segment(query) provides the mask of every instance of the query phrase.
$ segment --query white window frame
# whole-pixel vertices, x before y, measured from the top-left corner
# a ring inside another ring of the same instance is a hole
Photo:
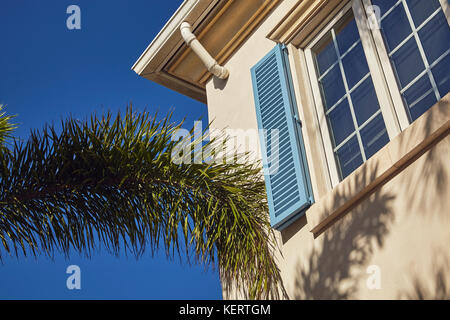
[[[331,140],[320,88],[312,49],[317,43],[348,11],[352,10],[360,34],[360,38],[374,86],[389,138],[391,140],[411,124],[408,114],[407,107],[404,103],[401,93],[380,29],[373,28],[369,29],[366,13],[372,4],[370,0],[348,0],[347,4],[318,32],[305,48],[298,48],[304,58],[301,62],[308,76],[309,81],[308,85],[313,106],[317,119],[317,123],[321,134],[323,151],[327,164],[328,180],[332,189],[341,182],[338,171],[338,165],[335,157],[333,145]],[[447,0],[439,0],[443,11],[450,26],[450,6]],[[425,54],[422,48],[421,53]]]
[[[410,124],[407,108],[400,93],[406,90],[412,85],[421,77],[426,73],[430,74],[431,70],[423,48],[419,39],[416,31],[413,31],[412,35],[408,36],[399,46],[412,37],[414,37],[418,45],[420,54],[425,65],[425,70],[422,72],[412,81],[405,88],[401,89],[397,81],[394,70],[389,58],[388,51],[385,45],[380,29],[372,29],[371,32],[375,47],[381,63],[381,67],[383,71],[390,94],[394,103],[394,108],[399,120],[400,126],[402,131],[406,129]],[[439,0],[443,12],[450,27],[450,6],[447,0]],[[438,102],[442,98],[438,93],[436,84],[434,83],[433,76],[429,77]],[[372,5],[371,0],[362,0],[363,10],[366,11]],[[409,10],[405,10],[410,24],[413,25],[411,15]],[[404,0],[398,0],[402,2],[398,5],[404,5]],[[428,21],[434,14],[425,20]],[[437,63],[439,61],[435,61],[433,65]],[[425,21],[421,24],[424,25]]]
[[[360,40],[365,54],[369,70],[388,134],[390,141],[401,132],[401,125],[398,116],[394,110],[394,102],[391,98],[383,73],[380,61],[375,50],[375,45],[368,27],[367,20],[363,6],[360,0],[352,0],[340,10],[338,14],[334,17],[327,24],[304,49],[307,70],[308,70],[315,107],[316,112],[323,141],[323,146],[328,164],[329,176],[332,188],[341,182],[339,175],[338,168],[331,139],[320,88],[317,79],[319,78],[316,69],[312,49],[333,26],[350,10],[352,9],[360,35]],[[366,161],[364,155],[362,160]],[[360,152],[364,153],[363,148]]]

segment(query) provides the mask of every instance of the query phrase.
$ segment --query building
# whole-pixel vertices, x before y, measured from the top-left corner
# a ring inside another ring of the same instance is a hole
[[[357,299],[450,298],[450,134],[450,6],[447,0],[247,0],[243,1],[185,0],[132,68],[139,75],[207,104],[209,115],[216,128],[260,129],[261,154],[266,166],[266,182],[272,226],[277,230],[283,254],[278,261],[290,299]],[[231,290],[224,290],[224,299],[237,297]],[[277,152],[271,146],[271,139],[279,141]],[[276,172],[270,172],[271,165],[276,166]]]

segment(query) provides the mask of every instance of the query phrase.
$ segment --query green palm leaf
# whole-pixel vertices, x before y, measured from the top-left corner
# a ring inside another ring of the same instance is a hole
[[[12,254],[43,253],[50,255],[57,250],[68,254],[71,249],[90,255],[99,243],[117,255],[122,248],[139,256],[147,249],[152,253],[163,247],[169,257],[185,254],[196,262],[218,267],[223,284],[231,284],[250,298],[276,298],[285,293],[274,257],[276,246],[268,218],[264,184],[259,165],[251,162],[219,163],[175,164],[170,157],[177,143],[172,140],[173,133],[183,124],[173,124],[169,115],[158,120],[147,112],[135,113],[129,108],[124,116],[108,114],[99,118],[94,115],[87,121],[65,120],[59,133],[52,125],[33,132],[26,143],[15,143],[9,152],[0,153],[0,238],[5,251]],[[204,150],[213,150],[219,139],[200,147]],[[196,143],[192,141],[188,149],[193,151]]]
[[[14,116],[7,116],[5,112],[2,112],[3,108],[3,105],[0,105],[0,153],[6,141],[6,139],[11,137],[10,135],[12,131],[16,128],[16,126],[10,122],[13,117]]]

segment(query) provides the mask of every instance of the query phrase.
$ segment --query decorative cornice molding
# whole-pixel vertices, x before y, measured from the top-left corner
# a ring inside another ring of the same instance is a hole
[[[349,0],[298,0],[297,2],[281,21],[271,30],[267,36],[267,38],[280,43],[291,43],[298,46],[313,33],[318,31],[318,26],[329,17],[337,10],[339,10],[348,3]]]

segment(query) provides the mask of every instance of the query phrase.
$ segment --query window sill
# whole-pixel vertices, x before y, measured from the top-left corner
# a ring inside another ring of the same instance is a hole
[[[450,93],[449,93],[379,151],[332,190],[313,204],[306,212],[307,219],[310,230],[316,237],[324,231],[379,187],[390,180],[435,144],[447,136],[450,132]]]

